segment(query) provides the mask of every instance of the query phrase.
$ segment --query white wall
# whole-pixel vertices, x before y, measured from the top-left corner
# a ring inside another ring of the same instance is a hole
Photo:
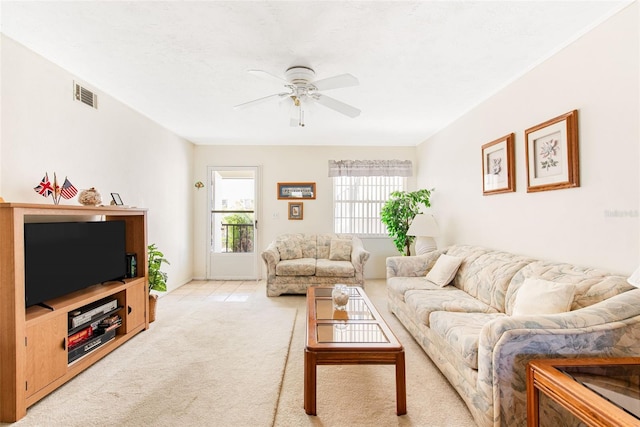
[[[628,274],[636,268],[639,258],[639,163],[638,6],[636,2],[559,52],[422,144],[418,148],[418,186],[436,186],[433,203],[444,232],[439,244],[465,243],[481,245],[545,259],[568,262]],[[579,109],[580,188],[527,193],[524,130],[573,109]],[[481,145],[515,131],[516,192],[482,197]]]
[[[174,289],[192,278],[193,225],[192,220],[193,191],[192,180],[193,144],[177,136],[86,82],[81,82],[98,93],[98,110],[72,100],[73,81],[78,78],[3,35],[1,41],[1,99],[0,194],[6,201],[49,204],[53,201],[38,195],[33,189],[47,171],[51,180],[55,171],[61,181],[66,176],[79,189],[95,187],[102,193],[103,203],[109,204],[111,191],[119,193],[125,204],[148,208],[148,242],[157,243],[172,265],[165,267],[169,277],[169,288]],[[60,204],[78,204],[76,197]]]
[[[196,146],[195,151],[195,172],[194,181],[207,182],[207,166],[257,166],[261,168],[262,184],[258,209],[259,239],[257,245],[258,251],[262,251],[278,234],[291,232],[328,233],[333,231],[332,192],[332,182],[328,175],[328,160],[355,159],[361,160],[378,159],[398,159],[415,161],[415,147],[353,147],[331,146],[235,146],[220,145],[216,146]],[[304,200],[304,216],[302,221],[287,220],[288,201],[277,199],[277,182],[316,182],[317,199],[313,200]],[[207,238],[207,191],[203,189],[197,193],[195,201],[194,277],[206,277]],[[365,266],[365,278],[382,278],[386,276],[385,262],[386,256],[399,255],[389,238],[363,239],[364,247],[373,254]],[[414,177],[407,182],[410,189],[414,188]],[[259,260],[263,278],[265,274],[263,262]]]

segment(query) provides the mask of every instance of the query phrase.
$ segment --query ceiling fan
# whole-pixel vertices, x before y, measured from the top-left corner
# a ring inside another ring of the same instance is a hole
[[[289,125],[304,127],[304,105],[309,102],[314,102],[352,118],[356,117],[360,114],[361,110],[321,93],[323,91],[359,85],[358,79],[350,74],[343,74],[315,81],[315,70],[305,66],[292,66],[285,71],[285,77],[280,77],[263,70],[248,70],[249,74],[276,80],[284,85],[287,91],[260,98],[234,106],[235,109],[251,106],[272,99],[290,100],[292,113]]]

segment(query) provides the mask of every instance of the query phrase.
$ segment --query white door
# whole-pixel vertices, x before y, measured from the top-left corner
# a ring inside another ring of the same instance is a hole
[[[209,178],[209,204],[210,209],[209,224],[209,235],[208,278],[216,280],[255,280],[258,276],[258,259],[256,251],[257,243],[256,195],[258,169],[254,167],[210,167],[208,172]]]

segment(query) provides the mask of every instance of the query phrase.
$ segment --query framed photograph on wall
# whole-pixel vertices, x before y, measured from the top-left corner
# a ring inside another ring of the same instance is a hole
[[[289,202],[288,207],[288,219],[291,220],[302,220],[303,218],[303,203],[301,202]]]
[[[490,195],[515,191],[515,162],[514,147],[515,135],[512,133],[483,145],[482,150],[483,190],[483,195]]]
[[[303,183],[278,183],[277,185],[278,199],[316,199],[316,184],[313,182],[305,182]]]
[[[578,123],[578,114],[577,109],[530,128],[525,131],[527,174],[527,192],[535,192],[575,187],[579,187]]]

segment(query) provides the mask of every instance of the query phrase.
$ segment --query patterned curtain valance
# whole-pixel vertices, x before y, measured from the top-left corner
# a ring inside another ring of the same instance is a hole
[[[409,177],[413,175],[412,166],[412,162],[408,160],[348,160],[329,160],[329,177],[346,176],[394,176]]]

